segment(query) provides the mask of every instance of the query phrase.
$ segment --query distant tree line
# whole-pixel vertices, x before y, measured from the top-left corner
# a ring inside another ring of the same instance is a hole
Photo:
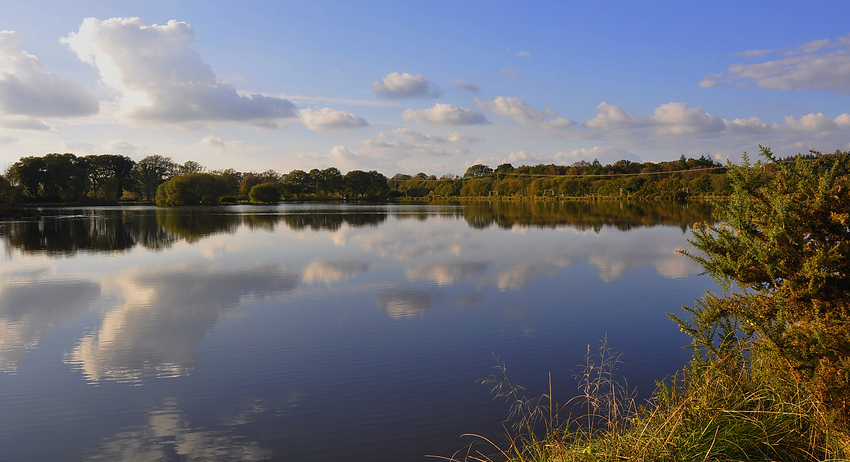
[[[729,188],[724,166],[718,162],[703,156],[697,159],[681,156],[679,160],[659,163],[622,160],[610,165],[603,165],[596,160],[592,162],[581,161],[568,166],[549,164],[514,167],[508,163],[502,164],[493,169],[486,165],[478,164],[469,167],[462,177],[445,176],[441,178],[428,177],[421,173],[415,176],[397,175],[390,180],[394,187],[390,192],[390,196],[421,197],[480,197],[485,196],[518,197],[591,197],[682,200],[695,196],[720,196],[728,194]]]
[[[306,172],[298,169],[284,175],[269,169],[263,173],[239,172],[233,169],[210,171],[194,160],[179,165],[170,158],[157,155],[149,156],[137,162],[126,156],[109,154],[85,156],[53,153],[40,157],[36,156],[24,157],[10,167],[0,178],[0,214],[8,213],[23,203],[85,203],[92,204],[125,201],[153,201],[162,206],[189,205],[204,205],[245,201],[268,203],[289,199],[312,199],[385,197],[388,190],[388,179],[378,172],[353,170],[344,175],[336,168],[316,169]]]
[[[598,160],[577,162],[569,166],[550,164],[515,167],[508,163],[492,168],[481,163],[469,167],[462,177],[449,174],[439,178],[421,172],[413,176],[399,173],[389,179],[377,171],[352,170],[344,175],[335,167],[306,171],[297,169],[285,174],[270,170],[262,172],[241,172],[231,169],[209,171],[195,160],[179,164],[168,157],[152,155],[137,162],[126,156],[109,154],[85,156],[53,153],[42,156],[24,157],[10,167],[0,178],[0,216],[26,203],[116,203],[120,201],[144,201],[166,206],[225,204],[242,202],[273,203],[283,200],[349,199],[501,197],[610,198],[681,200],[704,196],[727,196],[731,190],[725,166],[708,157],[686,158],[683,154],[678,160],[658,163],[623,160],[604,166]],[[825,156],[813,151],[807,155],[779,161],[786,162],[796,159],[814,160]]]

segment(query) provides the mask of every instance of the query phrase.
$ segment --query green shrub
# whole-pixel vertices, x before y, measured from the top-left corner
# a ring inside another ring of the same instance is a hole
[[[249,198],[251,202],[258,203],[277,203],[281,197],[281,191],[277,184],[270,183],[262,183],[253,186],[249,193]]]
[[[158,206],[214,205],[219,203],[219,198],[228,192],[229,184],[217,175],[206,173],[192,173],[173,177],[157,187],[156,202]]]

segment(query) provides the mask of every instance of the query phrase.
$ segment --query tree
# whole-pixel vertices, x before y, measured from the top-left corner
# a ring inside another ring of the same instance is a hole
[[[261,183],[252,187],[249,193],[249,198],[251,202],[260,203],[275,203],[279,201],[281,197],[281,191],[278,184],[270,183]]]
[[[0,175],[0,216],[9,214],[20,205],[21,195],[19,188],[15,187],[6,177]]]
[[[177,167],[177,173],[179,174],[202,173],[206,171],[206,168],[196,161],[188,160],[183,164]]]
[[[681,327],[695,337],[697,345],[716,352],[715,343],[731,345],[751,341],[754,348],[767,348],[782,358],[780,367],[795,377],[826,405],[845,419],[850,419],[850,236],[850,153],[838,151],[831,155],[814,154],[814,160],[799,159],[779,164],[766,147],[761,149],[767,163],[750,163],[745,153],[742,166],[728,165],[728,172],[732,194],[728,201],[718,202],[717,224],[704,224],[695,229],[692,243],[701,254],[683,252],[701,264],[725,289],[723,296],[708,296],[695,312],[694,323],[679,322]],[[712,329],[700,330],[698,325],[712,324]],[[737,337],[742,330],[745,335],[742,340]]]
[[[61,154],[53,153],[40,157],[26,157],[11,166],[8,172],[9,179],[15,184],[20,186],[27,197],[36,201],[71,202],[79,201],[85,193],[88,185],[88,163],[85,158],[80,158],[70,153]]]
[[[153,155],[144,158],[136,164],[133,173],[136,181],[139,186],[141,195],[146,200],[151,200],[156,197],[158,187],[176,174],[178,167],[170,157],[165,157],[157,155]]]
[[[336,167],[332,167],[319,171],[315,174],[316,188],[317,195],[320,193],[324,196],[333,195],[343,190],[344,186],[344,181],[341,173]],[[313,171],[311,171],[311,176],[313,176]]]
[[[88,172],[88,195],[93,198],[111,201],[116,201],[121,198],[125,189],[130,189],[132,184],[132,172],[136,163],[127,156],[106,154],[86,156]]]
[[[474,178],[480,178],[484,177],[493,173],[493,169],[486,165],[480,164],[475,164],[467,169],[467,170],[463,176],[463,178],[467,179]]]
[[[157,190],[156,199],[157,206],[215,205],[219,203],[219,198],[228,192],[229,186],[224,178],[208,173],[193,173],[189,174],[174,176],[160,185]]]
[[[311,176],[306,172],[302,170],[296,169],[287,174],[284,180],[285,183],[289,184],[292,194],[298,195],[310,193],[314,191],[315,185]]]

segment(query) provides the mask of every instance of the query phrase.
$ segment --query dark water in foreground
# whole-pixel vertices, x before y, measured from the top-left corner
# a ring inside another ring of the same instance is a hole
[[[686,246],[692,223],[708,218],[706,206],[551,203],[479,205],[284,205],[272,207],[237,206],[207,209],[99,208],[43,210],[43,218],[0,222],[0,239],[5,251],[0,260],[0,460],[152,460],[422,461],[427,454],[449,455],[471,441],[463,433],[496,434],[508,410],[476,381],[489,375],[498,355],[512,379],[534,390],[547,391],[550,371],[556,400],[566,400],[577,391],[574,376],[589,344],[595,349],[606,334],[612,348],[623,353],[620,371],[645,399],[656,381],[672,373],[689,359],[685,338],[664,313],[678,311],[714,284],[693,263],[673,252]]]

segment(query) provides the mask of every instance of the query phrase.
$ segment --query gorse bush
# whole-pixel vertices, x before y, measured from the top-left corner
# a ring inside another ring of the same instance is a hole
[[[750,163],[745,155],[743,165],[728,168],[733,193],[729,200],[718,204],[717,225],[696,227],[692,243],[701,254],[683,252],[700,263],[725,289],[723,297],[707,299],[712,309],[702,311],[702,325],[728,325],[740,328],[742,336],[734,341],[756,341],[760,348],[772,349],[777,356],[776,372],[790,373],[813,392],[835,416],[847,423],[850,419],[850,286],[850,164],[848,153],[838,152],[827,156],[816,153],[807,159],[801,157],[789,162],[776,162],[767,148],[762,148],[762,154],[771,164]],[[708,347],[709,338],[702,337],[700,347]],[[728,331],[726,341],[732,341],[736,332]]]
[[[680,252],[700,263],[724,288],[721,294],[709,294],[686,309],[687,317],[671,316],[681,329],[692,337],[693,360],[671,379],[660,381],[652,401],[637,407],[610,373],[617,357],[605,352],[587,363],[578,398],[587,406],[583,417],[570,412],[568,420],[557,417],[561,410],[575,410],[552,403],[551,394],[535,395],[505,379],[496,390],[513,399],[514,414],[523,425],[494,455],[470,449],[463,458],[467,460],[557,461],[660,460],[753,460],[814,461],[850,459],[850,217],[850,154],[841,151],[827,155],[817,153],[779,162],[766,147],[761,149],[765,162],[751,163],[745,153],[742,165],[728,165],[729,199],[717,203],[715,224],[696,224],[691,242],[695,250]]]

